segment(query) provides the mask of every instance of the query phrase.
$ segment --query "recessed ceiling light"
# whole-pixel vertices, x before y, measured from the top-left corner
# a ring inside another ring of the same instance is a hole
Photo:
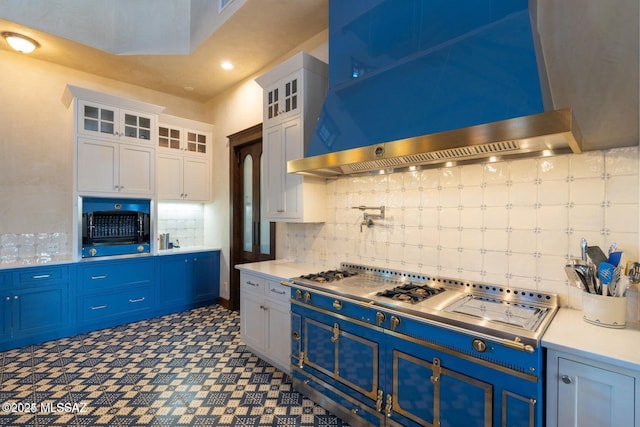
[[[230,70],[234,68],[233,64],[228,61],[223,61],[221,64],[221,68],[223,68],[225,70]]]
[[[19,34],[11,32],[2,32],[2,37],[6,39],[10,46],[15,50],[22,53],[30,53],[34,51],[38,46],[39,48],[39,43],[32,39],[26,36]]]

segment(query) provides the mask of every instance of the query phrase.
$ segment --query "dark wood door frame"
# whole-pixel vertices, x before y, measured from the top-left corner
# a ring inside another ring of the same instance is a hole
[[[243,192],[242,183],[240,179],[234,179],[234,170],[239,173],[237,170],[239,162],[236,156],[237,149],[248,144],[253,144],[262,140],[262,125],[261,123],[244,130],[228,136],[229,142],[229,173],[230,197],[229,201],[230,211],[230,275],[229,301],[226,307],[238,311],[240,303],[240,273],[234,266],[241,262],[243,246],[242,237],[237,231],[242,227],[242,212],[234,209],[234,197],[241,197]],[[275,227],[273,226],[270,234],[271,242],[271,246],[275,256]]]

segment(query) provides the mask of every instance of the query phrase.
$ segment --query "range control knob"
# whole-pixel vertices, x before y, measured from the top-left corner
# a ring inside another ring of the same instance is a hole
[[[476,351],[481,352],[481,353],[486,351],[487,350],[487,346],[485,342],[483,340],[479,339],[475,338],[477,339],[473,339],[472,344],[473,347]]]
[[[90,256],[96,256],[97,252],[98,251],[94,248],[90,249],[89,252]]]

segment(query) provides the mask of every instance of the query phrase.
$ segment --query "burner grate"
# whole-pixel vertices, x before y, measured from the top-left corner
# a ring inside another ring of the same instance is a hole
[[[301,275],[300,278],[320,283],[337,281],[349,277],[357,275],[359,273],[342,269],[337,270],[330,270],[317,273],[309,274],[305,275]]]
[[[393,299],[393,300],[411,302],[413,305],[446,290],[442,287],[436,288],[425,285],[418,285],[413,283],[409,283],[376,293],[378,294],[375,295]]]

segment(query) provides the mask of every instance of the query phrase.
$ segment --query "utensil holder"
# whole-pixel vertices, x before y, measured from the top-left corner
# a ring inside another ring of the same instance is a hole
[[[583,293],[583,319],[587,322],[595,325],[612,328],[625,328],[626,324],[627,302],[627,297],[613,297],[587,293]]]

